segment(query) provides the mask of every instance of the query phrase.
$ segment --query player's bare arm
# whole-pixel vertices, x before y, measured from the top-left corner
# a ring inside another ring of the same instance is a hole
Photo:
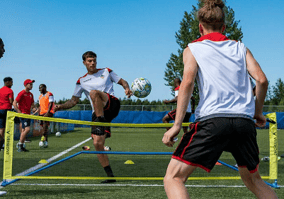
[[[55,105],[54,111],[63,110],[71,108],[75,106],[79,101],[79,97],[72,96],[72,98],[63,104],[59,104]]]
[[[163,103],[167,104],[172,103],[176,103],[178,99],[178,96],[177,96],[171,100],[164,100]]]
[[[32,115],[36,114],[39,110],[34,103],[31,105]]]
[[[20,109],[18,107],[18,102],[15,100],[14,99],[12,106],[13,104],[14,109],[19,113],[21,113]]]
[[[260,127],[264,127],[266,123],[266,120],[262,113],[262,111],[266,94],[268,87],[268,81],[265,75],[260,66],[253,56],[249,49],[247,49],[246,60],[247,65],[247,69],[252,78],[256,81],[256,88],[255,92],[256,96],[255,105],[255,114],[254,118],[256,119],[256,126]]]
[[[122,86],[125,90],[125,94],[129,97],[128,98],[132,95],[132,90],[131,92],[128,82],[127,84],[127,80],[126,82],[125,80],[121,78],[118,82],[118,84]]]
[[[194,88],[194,82],[198,69],[198,65],[189,48],[186,48],[183,53],[184,69],[183,80],[180,87],[179,92],[179,96],[177,106],[176,117],[175,122],[172,128],[165,133],[163,138],[162,140],[164,144],[170,147],[172,147],[174,143],[173,138],[178,135],[178,134],[181,129],[182,122],[184,117],[185,116],[187,107]]]
[[[48,117],[52,108],[52,107],[54,103],[55,102],[50,102],[48,108],[47,112],[42,116],[47,117]]]

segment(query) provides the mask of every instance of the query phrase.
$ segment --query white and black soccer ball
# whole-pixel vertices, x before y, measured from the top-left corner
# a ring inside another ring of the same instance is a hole
[[[39,147],[42,148],[44,147],[44,142],[42,141],[39,142]]]
[[[136,78],[131,85],[131,89],[133,93],[133,95],[139,98],[144,98],[148,96],[150,94],[151,90],[151,85],[150,81],[145,78],[139,77],[141,78]]]
[[[55,134],[58,138],[59,136],[60,138],[61,134],[60,132],[56,132],[56,134]]]

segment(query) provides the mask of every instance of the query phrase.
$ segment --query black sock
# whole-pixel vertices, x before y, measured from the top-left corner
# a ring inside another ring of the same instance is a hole
[[[1,150],[4,143],[4,139],[1,139],[0,142],[0,150]]]
[[[108,177],[114,177],[112,170],[109,164],[108,166],[104,167],[104,169]]]

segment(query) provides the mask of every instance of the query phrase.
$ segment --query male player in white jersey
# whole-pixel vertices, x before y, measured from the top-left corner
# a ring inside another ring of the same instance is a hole
[[[278,198],[275,193],[261,178],[258,171],[259,157],[255,125],[262,128],[266,123],[266,119],[262,113],[262,109],[268,85],[268,82],[265,75],[249,50],[240,42],[230,40],[225,36],[221,34],[225,29],[225,15],[223,10],[224,4],[221,0],[204,0],[204,5],[198,12],[200,38],[189,45],[183,52],[184,70],[183,80],[180,89],[176,118],[174,125],[170,130],[165,133],[162,140],[165,145],[172,147],[174,143],[173,138],[177,136],[181,128],[182,121],[185,114],[189,99],[193,91],[195,77],[197,80],[199,91],[200,101],[195,112],[196,120],[190,127],[190,131],[184,135],[173,155],[168,167],[164,181],[164,186],[168,198],[190,198],[186,188],[184,184],[193,171],[198,167],[210,172],[221,155],[223,151],[231,152],[236,161],[239,166],[239,172],[243,181],[247,188],[255,194],[257,198]],[[252,86],[249,79],[249,74],[256,80],[256,101],[253,97]],[[256,119],[256,124],[252,119]]]
[[[110,122],[118,115],[120,108],[120,103],[118,99],[114,96],[113,83],[116,83],[122,86],[125,90],[125,94],[129,97],[133,94],[132,93],[127,82],[123,79],[118,76],[109,68],[97,69],[97,55],[91,51],[86,51],[82,56],[84,66],[85,65],[88,72],[83,77],[79,78],[76,84],[75,90],[73,95],[71,99],[65,103],[61,105],[56,105],[55,110],[67,109],[71,108],[77,104],[83,92],[84,92],[90,102],[92,106],[93,112],[92,117],[92,121],[97,122]],[[104,147],[105,139],[111,136],[109,127],[97,126],[92,126],[92,130],[91,130],[93,141],[96,151],[104,151]],[[108,177],[114,177],[112,170],[109,163],[108,156],[105,154],[97,154],[100,163],[106,172]],[[101,183],[107,183],[116,182],[115,180],[106,180]]]
[[[164,100],[163,103],[167,104],[172,103],[176,103],[178,100],[178,94],[181,82],[180,78],[175,78],[174,80],[175,92],[175,98],[174,98],[171,100]],[[195,98],[193,96],[191,97],[192,103],[192,104],[189,102],[183,122],[189,122],[189,120],[191,116],[192,113],[194,113],[195,102]],[[175,109],[171,111],[166,115],[162,118],[163,123],[168,123],[172,120],[175,120],[176,114],[176,109]],[[187,132],[188,127],[183,127],[183,128],[184,133],[188,133]],[[165,128],[168,130],[171,128],[167,127]]]

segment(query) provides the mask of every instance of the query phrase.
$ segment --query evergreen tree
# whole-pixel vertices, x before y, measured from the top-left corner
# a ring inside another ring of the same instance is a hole
[[[272,94],[272,98],[270,104],[273,105],[284,105],[284,82],[280,79],[282,78],[279,78],[276,83],[275,86],[272,86],[273,93]]]
[[[168,62],[166,65],[164,80],[166,81],[165,86],[171,86],[174,90],[174,79],[178,77],[182,79],[183,75],[183,54],[182,56],[183,51],[187,46],[190,43],[200,37],[199,28],[199,23],[197,19],[197,13],[199,9],[203,5],[202,0],[198,0],[197,7],[192,5],[192,10],[189,14],[186,10],[184,16],[180,24],[180,29],[176,32],[175,36],[177,44],[179,45],[179,49],[177,51],[177,55],[172,53]],[[224,10],[226,17],[226,29],[224,33],[229,39],[241,41],[243,37],[242,29],[238,27],[240,21],[235,21],[235,15],[233,9],[228,6],[224,6]],[[197,105],[199,101],[198,89],[196,84],[193,94],[196,100]],[[174,92],[171,93],[174,95]]]

